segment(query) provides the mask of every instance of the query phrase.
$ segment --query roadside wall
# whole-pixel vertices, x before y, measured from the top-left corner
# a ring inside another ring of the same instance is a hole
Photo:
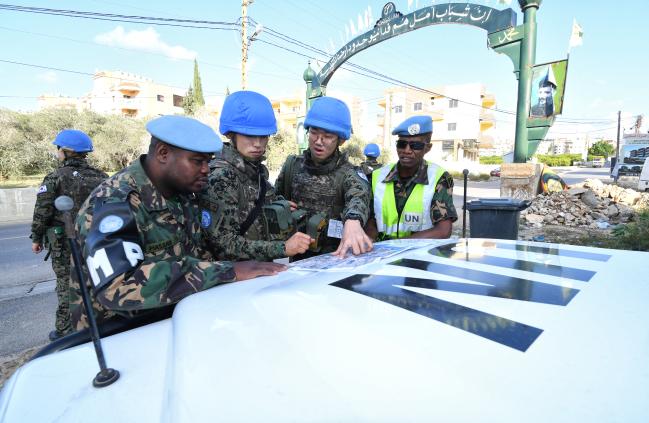
[[[0,189],[0,222],[23,221],[32,219],[36,196],[37,188],[30,187],[28,188]]]

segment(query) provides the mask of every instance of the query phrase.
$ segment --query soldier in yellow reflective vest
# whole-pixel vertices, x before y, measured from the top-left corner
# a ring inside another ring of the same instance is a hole
[[[439,166],[424,160],[424,155],[431,150],[432,120],[429,116],[413,116],[403,122],[393,130],[392,134],[398,136],[396,144],[399,159],[397,163],[388,165],[376,170],[372,173],[373,213],[366,229],[369,236],[379,240],[398,238],[447,238],[451,235],[452,223],[458,218],[452,199],[453,180],[449,173]]]

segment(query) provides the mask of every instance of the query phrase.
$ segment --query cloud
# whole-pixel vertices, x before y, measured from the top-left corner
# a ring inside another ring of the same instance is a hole
[[[53,71],[48,71],[37,75],[38,80],[44,81],[50,83],[54,83],[58,81],[58,75]]]
[[[104,45],[142,51],[162,54],[174,60],[193,59],[197,56],[197,53],[181,46],[171,46],[160,39],[160,34],[156,32],[154,28],[150,27],[144,30],[139,31],[137,30],[125,31],[123,27],[119,26],[112,31],[95,36],[94,40],[98,43]]]

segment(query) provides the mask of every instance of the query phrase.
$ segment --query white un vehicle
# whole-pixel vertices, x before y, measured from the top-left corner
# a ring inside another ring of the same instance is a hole
[[[107,365],[120,372],[120,379],[108,386],[96,389],[91,382],[99,369],[92,343],[88,342],[36,358],[19,369],[6,384],[0,396],[0,422],[580,422],[649,422],[649,253],[505,240],[437,240],[379,243],[373,256],[333,263],[325,257],[312,266],[328,269],[316,271],[293,268],[278,275],[224,286],[187,297],[176,306],[172,317],[101,338]]]

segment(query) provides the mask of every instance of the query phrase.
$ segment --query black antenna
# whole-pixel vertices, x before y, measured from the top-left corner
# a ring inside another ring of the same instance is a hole
[[[107,368],[96,321],[93,311],[87,286],[81,268],[82,260],[76,240],[72,218],[70,211],[74,205],[73,199],[68,196],[63,195],[56,198],[55,203],[55,208],[63,213],[65,226],[65,230],[70,246],[75,269],[80,286],[83,301],[90,328],[90,334],[93,342],[99,365],[100,371],[93,380],[93,386],[99,388],[108,386],[120,378],[120,372],[111,368]]]

